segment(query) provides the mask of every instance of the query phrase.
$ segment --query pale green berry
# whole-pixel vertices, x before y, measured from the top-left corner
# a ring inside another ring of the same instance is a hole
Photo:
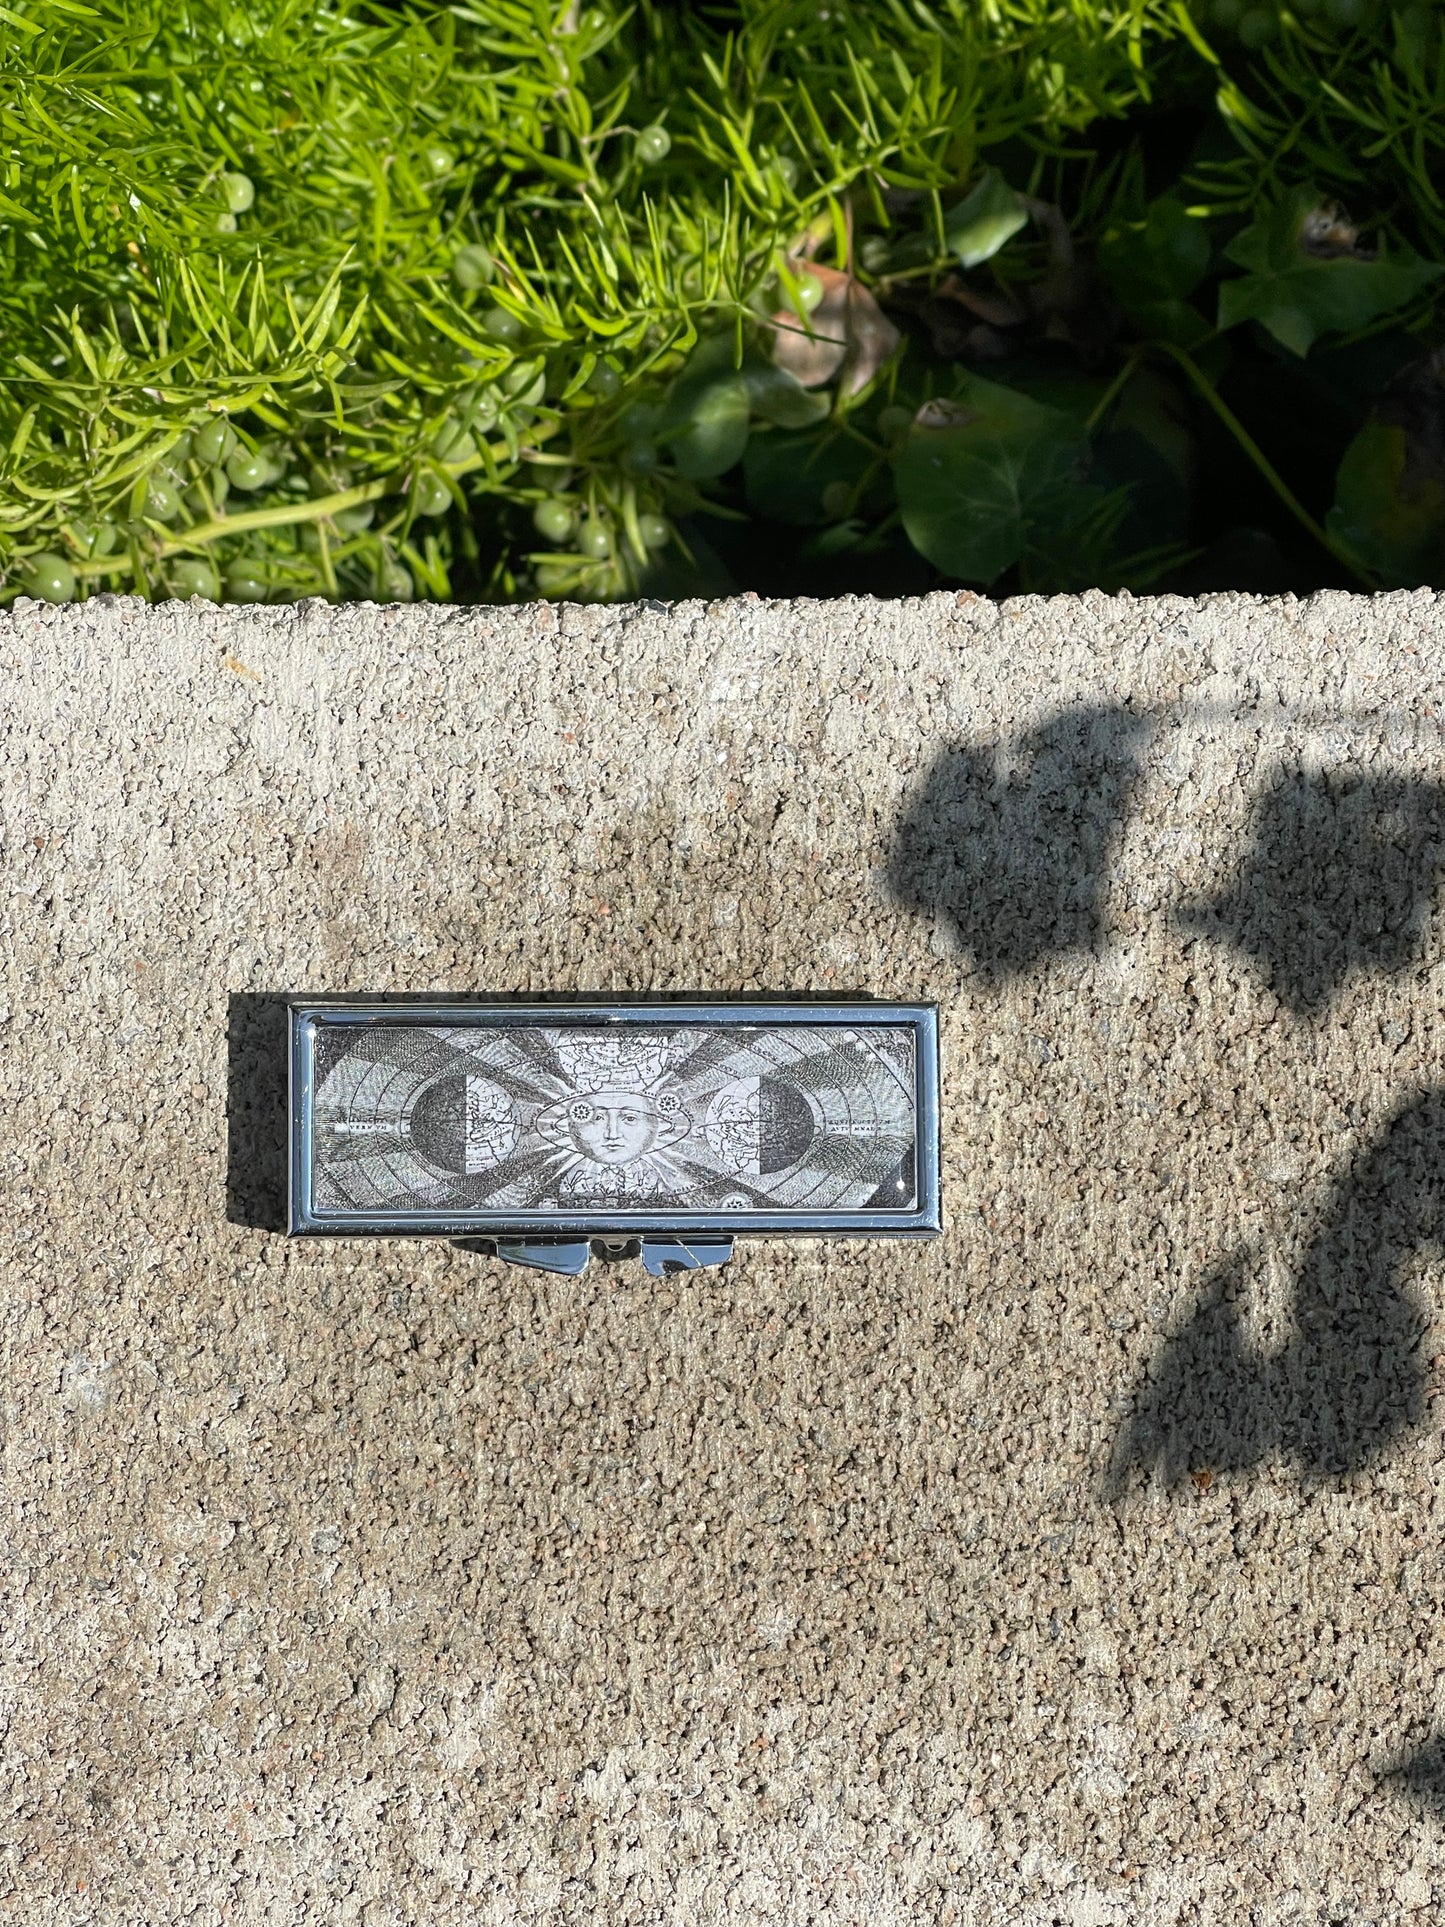
[[[474,290],[490,282],[495,274],[495,262],[489,251],[479,244],[469,243],[458,249],[452,260],[452,274],[458,285],[465,290]]]
[[[502,378],[502,387],[509,396],[520,397],[524,400],[539,399],[543,391],[544,375],[529,363],[521,362],[510,367]]]
[[[567,502],[556,500],[549,500],[538,505],[534,511],[533,520],[537,531],[548,541],[555,544],[561,544],[571,536],[575,523],[574,511]]]
[[[145,501],[145,514],[148,519],[164,522],[172,521],[179,515],[182,504],[181,491],[169,482],[153,477],[148,485]]]
[[[220,599],[220,582],[213,564],[205,557],[182,559],[172,564],[169,571],[171,584],[176,596],[181,599],[197,596],[214,602]]]
[[[792,301],[796,311],[804,315],[811,314],[821,302],[825,292],[822,282],[815,275],[805,274],[797,279]]]
[[[618,371],[607,361],[599,360],[591,372],[586,385],[590,392],[602,399],[610,399],[618,393],[622,386],[622,378]]]
[[[232,486],[243,491],[253,491],[267,486],[278,478],[280,467],[265,450],[252,451],[241,445],[233,450],[225,464],[225,472]]]
[[[440,460],[454,464],[474,460],[478,453],[477,445],[470,431],[454,418],[448,418],[433,438],[432,449]]]
[[[254,185],[249,176],[239,172],[221,174],[218,184],[223,199],[229,212],[234,216],[246,212],[253,206],[255,198]]]
[[[667,545],[670,538],[669,525],[663,517],[650,513],[645,513],[638,516],[638,531],[645,547],[649,549],[659,549]]]
[[[375,517],[375,505],[369,501],[339,510],[332,518],[337,529],[344,534],[353,534],[362,532],[370,526]]]
[[[194,485],[185,492],[184,504],[194,518],[207,520],[213,513],[219,513],[223,508],[230,491],[230,484],[225,471],[213,471],[207,478],[204,490],[200,484]]]
[[[671,139],[665,128],[658,123],[642,130],[636,137],[635,148],[639,160],[645,165],[654,165],[661,162],[671,150]]]
[[[389,558],[378,572],[376,580],[377,599],[383,602],[404,603],[414,600],[414,584],[410,573],[401,563]]]
[[[103,557],[113,552],[119,538],[119,532],[113,524],[107,521],[93,522],[82,520],[73,524],[71,532],[83,555],[87,557]]]
[[[499,343],[505,344],[517,341],[523,333],[523,324],[517,316],[500,307],[493,307],[485,312],[480,319],[481,328],[489,338]]]
[[[584,522],[579,534],[577,546],[580,553],[592,560],[606,560],[612,553],[612,535],[604,521],[594,517]]]
[[[415,513],[425,517],[434,517],[442,515],[453,505],[453,499],[449,490],[441,478],[427,469],[418,474],[413,485],[412,498]]]
[[[564,565],[545,563],[538,566],[535,572],[536,585],[540,594],[551,597],[563,594],[573,579],[573,571]]]
[[[193,437],[190,431],[183,431],[174,443],[167,449],[163,458],[163,466],[169,472],[179,474],[190,460],[193,452]]]
[[[622,452],[621,463],[625,470],[634,476],[643,477],[654,473],[658,465],[659,458],[657,449],[649,442],[635,442]]]
[[[235,233],[238,225],[236,217],[228,212],[224,212],[216,217],[214,224],[215,232],[224,234]]]
[[[70,563],[62,556],[54,552],[47,551],[31,556],[25,564],[27,585],[32,596],[53,603],[66,603],[73,599],[76,592],[76,576]]]
[[[195,458],[206,467],[214,467],[224,463],[234,451],[238,443],[236,432],[224,418],[217,417],[203,426],[194,437]]]
[[[265,601],[268,594],[268,584],[262,571],[253,562],[237,561],[228,565],[225,577],[226,594],[229,601],[239,603],[255,603]]]
[[[434,178],[440,179],[452,171],[456,158],[452,150],[439,143],[430,143],[422,150],[422,159],[425,170]]]
[[[636,402],[625,409],[620,420],[620,426],[629,439],[640,442],[648,440],[656,431],[662,419],[662,409],[650,403]]]

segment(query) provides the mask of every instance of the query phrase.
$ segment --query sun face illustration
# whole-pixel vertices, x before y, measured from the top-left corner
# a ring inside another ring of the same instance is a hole
[[[675,1094],[610,1088],[578,1094],[554,1103],[538,1115],[534,1127],[542,1139],[573,1155],[561,1175],[583,1181],[600,1179],[602,1172],[617,1172],[623,1188],[653,1191],[662,1177],[654,1157],[686,1136],[691,1126]],[[608,1182],[604,1189],[617,1189],[616,1182]]]

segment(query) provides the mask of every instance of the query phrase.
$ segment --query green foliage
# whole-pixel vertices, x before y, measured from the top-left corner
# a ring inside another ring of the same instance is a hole
[[[1411,303],[1442,271],[1438,264],[1423,261],[1407,250],[1394,258],[1363,258],[1351,248],[1325,252],[1319,241],[1310,246],[1310,222],[1322,202],[1316,187],[1303,186],[1266,211],[1228,245],[1225,256],[1248,272],[1224,282],[1219,291],[1218,327],[1225,330],[1247,319],[1257,319],[1275,339],[1296,355],[1305,356],[1320,333],[1357,331]]]
[[[1445,140],[1445,17],[1438,5],[1387,5],[1384,0],[1301,0],[1271,9],[1278,29],[1256,48],[1240,47],[1220,20],[1221,0],[1189,0],[1185,20],[1214,71],[1217,110],[1226,137],[1189,172],[1190,187],[1216,211],[1243,213],[1280,201],[1302,182],[1314,181],[1325,196],[1384,215],[1391,235],[1433,259],[1445,258],[1445,203],[1438,186],[1438,157]]]
[[[962,384],[956,398],[924,407],[895,459],[895,484],[904,528],[916,548],[946,574],[989,583],[1018,562],[1037,537],[1058,525],[1071,493],[1079,487],[1088,445],[1079,425],[1067,412],[1046,406],[1013,389],[975,377]]]
[[[1330,512],[1329,525],[1333,534],[1362,564],[1391,586],[1431,586],[1445,579],[1445,473],[1411,474],[1409,436],[1401,426],[1372,421],[1366,424],[1347,451],[1339,472],[1335,505]]]
[[[742,459],[748,438],[751,401],[748,376],[734,365],[732,337],[719,334],[700,344],[672,384],[657,420],[657,443],[669,454],[676,473],[691,482],[720,476]]]
[[[731,5],[507,0],[5,0],[0,74],[0,598],[121,590],[255,601],[320,596],[483,600],[974,582],[997,589],[1187,583],[1191,559],[1228,529],[1225,501],[1294,544],[1292,568],[1358,584],[1444,578],[1435,474],[1410,421],[1372,410],[1388,380],[1437,339],[1445,217],[1431,157],[1445,132],[1445,53],[1436,10],[1341,0],[1238,8],[1219,0],[734,0]],[[1281,413],[1288,366],[1318,382],[1296,420]],[[1193,116],[1203,131],[1183,165],[1159,131]],[[1348,357],[1374,341],[1387,353],[1365,378]]]
[[[1189,301],[1209,269],[1211,250],[1207,224],[1171,195],[1156,198],[1141,220],[1110,223],[1099,238],[1099,261],[1113,291],[1130,320],[1144,334],[1193,348],[1211,334],[1210,324]]]
[[[989,168],[977,184],[945,218],[944,235],[946,245],[965,269],[974,268],[993,257],[1008,240],[1028,223],[1028,211],[1024,197],[1005,183],[994,169]]]

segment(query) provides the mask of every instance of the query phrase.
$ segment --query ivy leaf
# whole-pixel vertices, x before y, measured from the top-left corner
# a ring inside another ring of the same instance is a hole
[[[1227,258],[1248,272],[1220,285],[1218,323],[1221,331],[1253,318],[1289,351],[1303,358],[1321,332],[1352,332],[1407,304],[1443,271],[1404,248],[1387,260],[1383,248],[1374,254],[1355,246],[1354,230],[1345,229],[1343,241],[1332,239],[1338,227],[1312,187],[1303,187],[1262,214],[1224,250]]]
[[[833,482],[858,483],[873,459],[868,447],[856,438],[831,426],[806,434],[765,431],[752,437],[743,462],[748,507],[754,514],[766,520],[794,526],[820,526],[828,520],[823,503],[824,490]]]
[[[719,334],[701,341],[666,396],[656,438],[669,450],[678,475],[694,481],[714,478],[734,466],[743,456],[749,433],[750,402],[748,377],[732,364],[732,335]]]
[[[1027,208],[1022,196],[1008,186],[996,170],[990,168],[968,195],[945,216],[944,229],[946,242],[963,267],[972,268],[991,258],[1028,220]]]
[[[1211,333],[1209,322],[1188,300],[1209,269],[1211,250],[1206,225],[1173,196],[1162,196],[1151,204],[1143,221],[1111,224],[1100,238],[1098,261],[1125,313],[1147,335],[1192,348]]]
[[[1346,449],[1337,477],[1335,502],[1326,519],[1327,530],[1366,568],[1392,586],[1411,588],[1445,583],[1445,353],[1439,352],[1402,370],[1389,385],[1374,414]]]
[[[895,488],[904,529],[916,549],[946,574],[989,584],[1021,558],[1037,531],[1066,512],[1088,445],[1084,428],[1070,416],[1001,385],[975,377],[968,379],[956,401],[924,404],[895,459]]]
[[[824,419],[830,413],[831,403],[826,395],[807,390],[787,371],[770,363],[749,360],[744,369],[752,412],[757,417],[782,428],[795,429],[811,426]]]

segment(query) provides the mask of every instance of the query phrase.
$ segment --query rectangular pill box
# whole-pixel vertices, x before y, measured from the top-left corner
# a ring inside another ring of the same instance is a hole
[[[291,999],[290,1228],[295,1235],[432,1236],[493,1240],[498,1246],[679,1238],[686,1246],[763,1236],[930,1238],[940,1230],[937,1021],[934,1007],[869,1001],[721,1001],[317,1000]]]

